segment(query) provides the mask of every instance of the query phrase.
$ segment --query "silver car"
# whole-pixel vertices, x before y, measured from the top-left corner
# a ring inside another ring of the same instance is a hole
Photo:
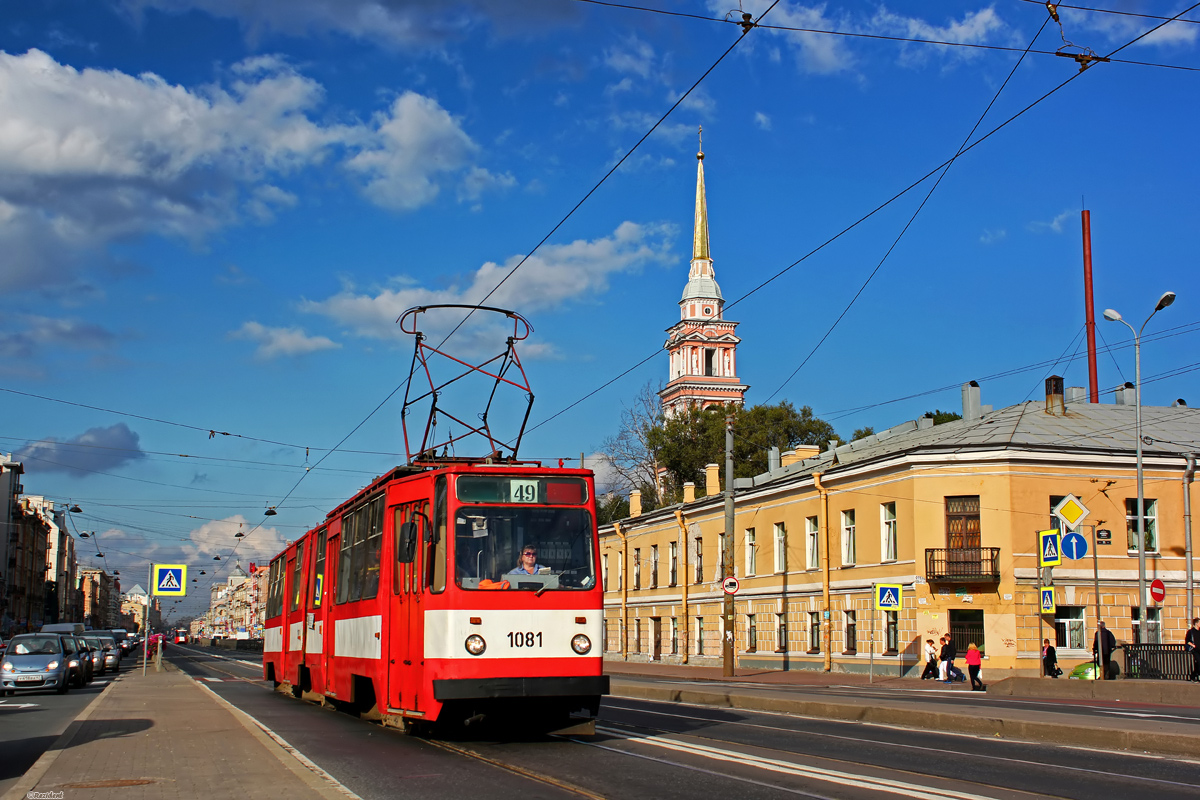
[[[99,637],[89,635],[85,635],[81,637],[76,637],[83,639],[92,649],[90,654],[93,661],[93,675],[102,675],[106,673],[108,665],[105,654],[104,644]]]
[[[0,664],[0,694],[13,695],[16,691],[54,689],[60,694],[68,692],[75,675],[80,675],[78,659],[67,654],[60,636],[55,634],[23,634],[12,638]]]

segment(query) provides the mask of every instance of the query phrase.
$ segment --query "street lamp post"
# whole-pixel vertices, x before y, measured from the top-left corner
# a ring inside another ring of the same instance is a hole
[[[1146,589],[1145,527],[1143,453],[1141,407],[1142,390],[1140,368],[1140,337],[1146,325],[1154,315],[1172,304],[1176,296],[1174,292],[1167,291],[1161,296],[1154,309],[1137,331],[1114,309],[1106,309],[1103,314],[1106,320],[1120,322],[1130,329],[1134,337],[1135,355],[1135,415],[1137,506],[1137,537],[1139,577],[1138,581],[1139,595],[1139,638],[1144,644],[1148,639],[1149,622],[1147,614]]]

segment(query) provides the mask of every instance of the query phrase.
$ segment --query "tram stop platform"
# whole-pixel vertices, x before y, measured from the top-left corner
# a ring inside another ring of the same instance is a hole
[[[291,800],[345,800],[345,796],[272,739],[248,717],[174,667],[163,663],[163,672],[148,671],[143,677],[140,663],[123,671],[94,699],[51,746],[0,800],[16,800],[28,797],[68,797],[72,800],[112,799],[116,788],[122,800],[152,800],[203,797],[235,797],[245,800],[276,798]]]
[[[1178,681],[1137,680],[1091,681],[1041,678],[1007,677],[988,684],[986,692],[972,692],[968,684],[946,685],[913,677],[875,676],[807,670],[769,670],[738,668],[733,677],[725,677],[721,667],[605,659],[613,697],[768,712],[1018,740],[1044,742],[1103,750],[1138,751],[1195,758],[1200,755],[1200,684]]]

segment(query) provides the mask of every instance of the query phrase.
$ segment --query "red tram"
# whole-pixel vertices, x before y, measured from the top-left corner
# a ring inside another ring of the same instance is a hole
[[[290,686],[293,694],[332,698],[398,726],[518,711],[523,720],[535,713],[553,723],[581,711],[594,718],[609,681],[602,673],[602,591],[596,578],[598,559],[593,476],[591,470],[543,468],[533,464],[494,465],[467,463],[432,469],[398,467],[331,512],[324,523],[291,545],[270,564],[264,651],[264,678]]]

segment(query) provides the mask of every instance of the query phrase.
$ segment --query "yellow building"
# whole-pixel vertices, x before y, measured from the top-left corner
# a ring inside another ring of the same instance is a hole
[[[935,426],[927,417],[827,451],[803,450],[783,454],[765,475],[735,481],[734,573],[741,583],[735,598],[735,650],[739,667],[865,672],[873,659],[875,671],[892,675],[921,670],[923,641],[951,632],[961,652],[972,641],[986,652],[985,669],[1037,675],[1042,638],[1055,642],[1063,668],[1089,659],[1097,612],[1119,641],[1180,642],[1195,611],[1185,600],[1190,583],[1184,497],[1192,489],[1186,452],[1200,441],[1200,413],[1185,407],[1143,407],[1146,583],[1159,578],[1167,588],[1162,603],[1147,598],[1149,624],[1140,632],[1136,535],[1135,406],[1119,392],[1117,405],[1087,404],[1080,388],[1066,391],[1057,377],[1047,381],[1047,399],[994,410],[980,404],[978,384],[963,385],[963,419]],[[710,465],[704,497],[641,515],[633,497],[631,517],[600,529],[608,658],[721,664],[724,512],[716,465]],[[1079,526],[1090,551],[1080,561],[1064,557],[1052,575],[1038,575],[1038,532],[1060,526],[1051,510],[1070,494],[1089,510]],[[902,610],[874,611],[873,586],[902,585]],[[1039,577],[1051,579],[1056,611],[1039,615]]]

